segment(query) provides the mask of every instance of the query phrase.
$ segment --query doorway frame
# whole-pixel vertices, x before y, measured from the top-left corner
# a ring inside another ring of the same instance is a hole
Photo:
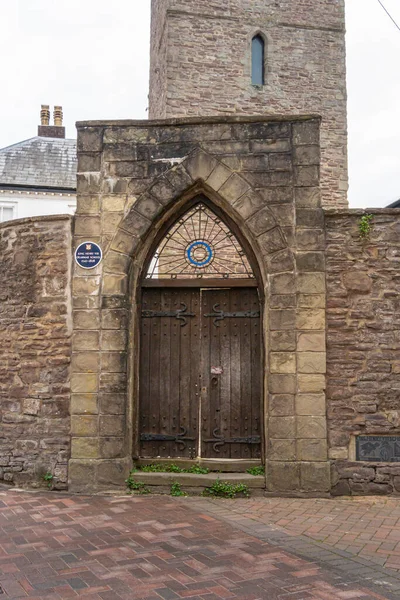
[[[148,288],[205,288],[257,288],[260,311],[260,363],[261,395],[260,410],[261,432],[261,461],[265,466],[266,460],[266,421],[267,415],[266,356],[266,333],[264,325],[265,305],[265,297],[260,266],[251,246],[240,228],[230,216],[207,196],[205,190],[199,190],[185,200],[165,219],[160,227],[153,223],[149,234],[152,238],[136,280],[136,305],[135,310],[132,314],[132,323],[134,323],[135,341],[133,345],[135,349],[132,366],[136,383],[134,387],[134,393],[132,405],[133,428],[132,433],[132,457],[134,461],[139,460],[139,411],[140,389],[141,335],[142,290]],[[160,243],[169,230],[182,216],[199,203],[203,203],[208,208],[217,215],[235,236],[245,253],[255,278],[222,278],[170,279],[157,280],[146,279],[146,274],[155,252]],[[228,459],[232,465],[234,459]]]

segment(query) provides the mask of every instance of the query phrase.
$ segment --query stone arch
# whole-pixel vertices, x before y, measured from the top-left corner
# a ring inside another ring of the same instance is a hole
[[[200,193],[204,193],[214,203],[239,227],[245,240],[258,260],[263,288],[267,285],[268,274],[283,271],[290,271],[294,269],[294,258],[287,241],[285,234],[265,200],[241,175],[213,156],[201,149],[197,149],[177,165],[155,180],[147,190],[139,196],[117,228],[105,257],[105,273],[103,285],[103,293],[107,293],[108,288],[115,290],[115,279],[121,279],[121,288],[127,289],[127,278],[131,267],[133,267],[133,279],[138,277],[143,263],[157,232],[172,215],[189,200]],[[111,278],[112,282],[109,287],[107,282]]]

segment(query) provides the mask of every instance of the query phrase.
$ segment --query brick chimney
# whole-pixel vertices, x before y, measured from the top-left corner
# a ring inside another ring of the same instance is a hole
[[[63,114],[61,106],[55,106],[53,114],[54,124],[52,125],[49,124],[50,120],[50,109],[49,105],[42,105],[40,113],[41,125],[38,126],[38,137],[44,137],[65,139],[65,127],[63,127]]]

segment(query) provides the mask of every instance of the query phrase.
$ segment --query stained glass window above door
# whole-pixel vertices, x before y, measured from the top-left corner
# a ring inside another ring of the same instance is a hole
[[[238,240],[225,223],[209,208],[204,203],[198,203],[178,219],[161,241],[158,248],[151,261],[146,277],[148,279],[226,278],[254,278],[254,274],[244,251]]]

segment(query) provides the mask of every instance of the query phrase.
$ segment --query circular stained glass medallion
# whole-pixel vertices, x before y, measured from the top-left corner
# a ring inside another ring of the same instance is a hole
[[[208,266],[212,261],[214,257],[214,252],[212,246],[208,242],[201,240],[197,240],[190,243],[186,249],[186,258],[190,265],[199,268],[204,268]]]

